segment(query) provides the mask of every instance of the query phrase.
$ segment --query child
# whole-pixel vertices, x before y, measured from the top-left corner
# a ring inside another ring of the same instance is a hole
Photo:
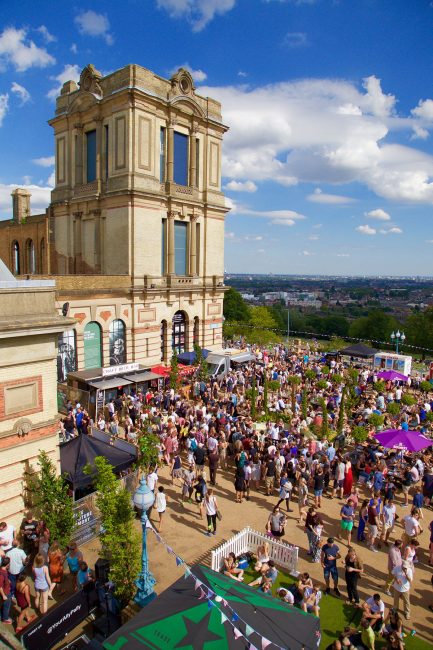
[[[162,531],[161,530],[162,521],[163,515],[166,509],[166,498],[163,486],[159,486],[155,501],[155,506],[159,515],[158,528],[158,532]]]
[[[422,491],[422,487],[418,486],[415,490],[415,493],[413,497],[413,506],[419,509],[420,515],[420,519],[424,519],[423,518],[422,506],[424,505],[424,499]]]

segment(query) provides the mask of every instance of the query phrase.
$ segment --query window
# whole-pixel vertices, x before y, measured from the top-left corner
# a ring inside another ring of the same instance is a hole
[[[120,365],[126,363],[126,331],[125,324],[122,320],[116,319],[109,326],[109,366]]]
[[[20,256],[19,245],[17,241],[15,241],[12,245],[12,261],[13,271],[14,275],[19,275],[20,273]]]
[[[199,324],[199,319],[197,316],[194,318],[193,337],[193,345],[200,345],[200,338],[199,333],[200,335]]]
[[[163,218],[162,223],[162,233],[161,238],[162,236],[161,251],[161,275],[165,275],[167,272],[167,248],[166,250],[167,242],[167,220]]]
[[[179,185],[188,186],[188,152],[189,140],[188,136],[175,131],[174,136],[174,182]]]
[[[102,366],[102,352],[101,329],[98,323],[93,321],[86,325],[84,332],[84,369],[98,368]]]
[[[45,263],[45,240],[43,237],[40,242],[40,253],[39,255],[40,259],[39,264],[39,268],[41,273],[44,273],[46,268]]]
[[[172,349],[177,351],[178,355],[179,354],[185,351],[186,324],[185,312],[179,311],[174,314],[172,324]]]
[[[196,142],[195,152],[196,160],[196,168],[195,172],[196,176],[195,181],[195,186],[198,190],[199,186],[200,172],[200,141],[197,137]]]
[[[87,184],[96,180],[96,130],[86,132],[86,151],[87,155],[86,159],[87,179]]]
[[[166,131],[165,127],[161,127],[160,130],[160,181],[161,183],[165,181],[165,171],[166,159],[165,155],[166,147]]]
[[[57,381],[61,383],[66,382],[68,373],[76,371],[76,335],[75,330],[70,330],[64,332],[59,335],[58,340],[57,367]]]
[[[174,225],[175,245],[175,274],[183,276],[187,274],[187,224],[182,222],[175,221]]]
[[[196,274],[200,276],[200,225],[201,224],[197,223],[195,224],[196,228]]]
[[[108,125],[104,125],[105,141],[105,154],[104,152],[105,158],[105,179],[107,180],[109,176],[109,129]]]
[[[26,243],[26,272],[30,274],[36,274],[36,264],[35,249],[33,241],[29,238]]]

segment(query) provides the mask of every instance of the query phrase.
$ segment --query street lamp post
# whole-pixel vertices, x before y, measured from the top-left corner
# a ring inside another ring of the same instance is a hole
[[[400,353],[399,352],[399,343],[403,344],[406,338],[404,332],[400,333],[398,329],[396,333],[392,332],[390,336],[391,340],[392,343],[396,345],[396,354]]]
[[[133,502],[137,509],[141,511],[142,539],[142,565],[140,575],[136,581],[137,591],[134,601],[141,607],[143,607],[153,600],[156,596],[154,589],[156,581],[153,575],[149,570],[148,563],[148,557],[146,540],[147,534],[147,511],[152,507],[155,500],[155,496],[152,490],[148,486],[145,479],[141,478],[139,486],[135,492],[133,498]]]

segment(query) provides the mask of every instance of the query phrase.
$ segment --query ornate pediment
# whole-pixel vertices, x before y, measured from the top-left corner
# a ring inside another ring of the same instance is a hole
[[[184,68],[179,68],[177,72],[172,76],[170,80],[172,89],[172,94],[177,95],[193,95],[195,90],[193,79],[189,71]]]
[[[100,82],[102,75],[92,64],[88,64],[82,71],[80,76],[80,80],[78,84],[81,90],[88,92],[94,95],[99,98],[102,98],[103,94]]]

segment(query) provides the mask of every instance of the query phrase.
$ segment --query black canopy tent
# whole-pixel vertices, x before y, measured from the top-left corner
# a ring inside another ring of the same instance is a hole
[[[340,356],[346,356],[362,358],[369,358],[374,357],[378,350],[370,347],[362,343],[357,343],[349,346],[339,351]]]
[[[94,466],[94,459],[98,456],[104,456],[117,473],[129,468],[136,460],[137,453],[134,445],[128,445],[128,450],[115,447],[107,442],[88,435],[80,435],[75,438],[65,443],[60,446],[60,452],[61,472],[65,476],[66,480],[72,484],[73,489],[82,488],[91,485],[94,479],[95,473],[84,473],[84,468],[89,465]]]
[[[320,641],[320,623],[318,618],[244,584],[233,580],[202,565],[191,566],[192,577],[179,579],[104,642],[105,650],[140,650],[145,649],[171,650],[178,648],[184,650],[234,650],[251,645],[262,649],[262,637],[270,641],[269,650],[280,648],[295,650],[316,650]],[[234,625],[245,638],[236,640],[232,623],[234,610],[239,618]],[[213,594],[210,604],[204,594],[209,594],[209,589]],[[196,589],[196,578],[202,586]],[[222,613],[228,620],[222,622]],[[247,631],[246,625],[253,629]]]

